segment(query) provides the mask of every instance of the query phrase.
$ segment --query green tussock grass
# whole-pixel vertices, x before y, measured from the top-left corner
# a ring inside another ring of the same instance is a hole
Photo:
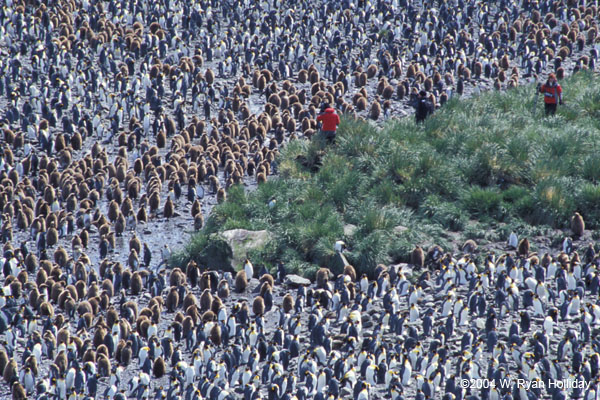
[[[467,238],[483,241],[504,241],[512,229],[523,235],[544,234],[552,229],[568,227],[570,217],[577,210],[584,216],[588,228],[597,230],[600,219],[600,159],[597,148],[600,137],[600,81],[591,74],[582,72],[562,82],[567,106],[559,107],[556,117],[544,118],[542,99],[535,100],[533,85],[519,87],[505,93],[488,92],[467,100],[453,99],[418,127],[412,117],[388,121],[381,130],[366,122],[342,118],[336,145],[328,146],[317,138],[289,143],[282,151],[278,161],[280,175],[247,194],[242,187],[230,187],[227,202],[215,207],[204,228],[178,257],[180,263],[202,252],[203,247],[219,232],[232,228],[265,229],[273,234],[272,239],[262,250],[249,253],[255,262],[271,268],[279,261],[283,261],[289,270],[310,277],[320,267],[334,267],[334,242],[341,239],[348,244],[347,258],[360,272],[370,273],[378,263],[406,262],[415,243],[426,246],[436,243],[447,249]],[[268,202],[274,198],[277,204],[270,209]]]

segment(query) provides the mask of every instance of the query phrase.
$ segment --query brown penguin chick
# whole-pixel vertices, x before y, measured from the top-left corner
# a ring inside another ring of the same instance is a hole
[[[73,150],[77,151],[81,149],[83,140],[81,135],[79,131],[75,131],[75,132],[71,137],[71,139],[70,143]]]
[[[198,199],[195,199],[193,203],[192,202],[191,213],[192,217],[196,217],[198,215],[202,215],[201,206],[200,201],[199,203]]]
[[[95,363],[96,361],[96,353],[94,349],[90,348],[86,349],[82,358],[82,362],[84,363],[89,362]]]
[[[111,373],[111,364],[109,358],[104,354],[98,354],[98,351],[96,355],[97,357],[97,370],[100,377],[109,377]]]
[[[200,311],[203,312],[211,309],[213,300],[213,297],[211,293],[210,289],[205,289],[202,293],[200,297]]]
[[[46,283],[47,279],[48,279],[47,272],[42,268],[40,268],[37,273],[36,276],[36,283],[38,286],[38,287],[45,283]]]
[[[61,328],[57,333],[56,339],[57,341],[58,346],[59,345],[63,343],[68,346],[70,339],[70,334],[68,329],[64,328]]]
[[[160,356],[154,361],[153,368],[153,376],[158,379],[164,376],[166,372],[166,366],[162,356]]]
[[[262,296],[256,296],[254,300],[252,306],[252,310],[253,314],[257,316],[261,316],[264,314],[265,310],[265,305],[264,300]]]
[[[15,360],[11,359],[7,364],[4,369],[3,374],[4,381],[10,384],[14,381],[18,381],[18,366]]]
[[[26,360],[24,366],[29,368],[33,374],[34,376],[38,376],[39,370],[37,359],[34,355],[30,355]],[[40,339],[38,335],[39,340],[41,340],[41,337]]]
[[[381,114],[381,106],[379,102],[380,101],[374,100],[371,106],[370,112],[369,113],[369,117],[374,120],[377,120]]]
[[[193,305],[197,305],[198,302],[196,296],[191,292],[189,292],[185,297],[183,301],[183,309],[187,309],[189,306]]]
[[[259,296],[261,296],[264,298],[266,292],[271,291],[272,291],[272,285],[269,284],[269,282],[263,282],[259,290]]]
[[[202,314],[202,323],[205,324],[208,322],[211,322],[216,320],[217,319],[217,315],[213,312],[210,310]]]
[[[466,240],[462,247],[463,254],[464,253],[471,254],[475,252],[476,251],[478,247],[476,242],[472,239],[467,239],[469,240]]]
[[[178,288],[172,287],[166,299],[166,307],[169,312],[174,312],[177,307],[178,307],[179,303],[179,295],[177,289]]]
[[[106,290],[103,290],[99,297],[99,304],[98,302],[99,307],[103,310],[106,310],[110,304],[110,299],[112,296],[111,294],[110,296]]]
[[[295,303],[293,298],[290,294],[286,294],[283,299],[282,304],[282,306],[284,313],[288,313],[293,310],[294,306]]]
[[[114,230],[117,237],[121,237],[126,227],[126,221],[125,216],[120,211],[114,224]]]
[[[68,361],[66,353],[63,349],[57,355],[54,361],[54,363],[58,366],[61,373],[65,373],[67,369],[68,363]]]
[[[67,301],[67,300],[71,298],[70,292],[66,290],[63,290],[59,295],[56,302],[61,309],[65,310],[65,305]]]
[[[132,342],[128,341],[125,346],[122,350],[120,355],[121,363],[126,366],[130,364],[132,356]]]
[[[573,266],[580,263],[581,260],[580,259],[579,254],[575,251],[572,256],[570,262],[571,265]]]
[[[170,286],[175,287],[182,285],[184,285],[186,281],[186,278],[182,271],[178,268],[174,268],[171,273],[169,278],[169,282]]]
[[[248,284],[247,277],[247,276],[244,270],[240,270],[236,275],[235,280],[235,289],[237,293],[243,293],[246,289]]]
[[[200,284],[200,290],[204,291],[206,289],[212,289],[211,287],[211,283],[210,274],[205,272],[201,275]]]
[[[14,382],[11,389],[12,395],[12,400],[26,400],[27,398],[27,394],[25,389],[22,384],[18,382]]]
[[[32,288],[34,289],[30,290],[28,300],[28,304],[33,308],[37,310],[38,301],[40,298],[40,294],[37,288]]]
[[[89,241],[89,233],[87,229],[82,229],[82,230],[78,236],[79,236],[81,242],[81,246],[86,249],[87,249]]]
[[[108,279],[104,279],[104,280],[102,283],[101,288],[107,293],[109,297],[112,297],[114,294],[114,290],[112,281]]]
[[[150,212],[154,215],[159,208],[160,206],[160,196],[158,191],[153,191],[150,195],[148,201],[149,206],[150,208]],[[138,216],[138,222],[140,219],[138,214]]]
[[[121,356],[122,352],[126,345],[126,344],[125,340],[121,339],[117,345],[115,352],[115,360],[119,363],[121,363]]]
[[[135,249],[137,253],[137,254],[141,254],[142,246],[141,242],[135,233],[134,231],[132,238],[129,241],[129,250]]]
[[[25,264],[27,271],[28,272],[32,273],[34,272],[38,269],[39,265],[39,261],[36,255],[32,253],[30,253],[26,256],[25,260]]]
[[[217,202],[220,204],[226,201],[227,194],[226,193],[225,189],[221,187],[217,191]]]
[[[107,311],[106,316],[106,323],[110,330],[113,326],[116,322],[117,324],[120,318],[118,313],[114,307],[112,307]]]
[[[147,306],[151,308],[155,306],[159,307],[161,311],[164,307],[165,303],[161,295],[153,297],[149,302]]]
[[[219,297],[219,298],[224,299],[228,298],[230,293],[229,283],[225,280],[221,280],[218,285],[217,289],[217,293]]]
[[[141,206],[138,211],[136,217],[139,223],[147,223],[148,219],[146,210],[145,206]]]
[[[51,226],[47,229],[46,234],[46,246],[50,248],[51,247],[55,246],[58,242],[58,232],[54,226]]]
[[[194,324],[197,324],[200,319],[200,314],[197,307],[194,305],[190,305],[185,311],[186,316],[188,316],[192,318]]]
[[[69,257],[67,251],[62,247],[60,245],[54,253],[54,259],[55,263],[59,265],[62,269],[65,265],[69,259]]]
[[[133,301],[128,301],[124,304],[124,308],[128,308],[131,310],[134,319],[137,319],[139,313],[138,312],[138,306],[137,302]]]
[[[109,220],[111,223],[115,221],[117,219],[119,211],[119,205],[114,199],[110,201],[108,209],[107,216]]]
[[[411,256],[411,264],[418,268],[423,268],[424,266],[425,256],[423,250],[420,246],[416,246],[414,250],[412,251]]]
[[[96,352],[97,357],[101,356],[99,355],[105,355],[103,356],[109,357],[109,354],[107,346],[103,344],[102,344],[97,347]]]
[[[163,216],[166,218],[172,218],[174,215],[174,205],[170,197],[167,197],[167,199],[164,206],[163,212]]]
[[[520,256],[528,257],[530,249],[530,244],[527,238],[523,238],[518,244],[517,253]]]
[[[156,138],[156,146],[159,148],[165,148],[167,139],[166,138],[166,132],[162,130],[160,130],[157,135]]]
[[[94,314],[90,312],[89,312],[82,315],[82,318],[86,327],[86,328],[90,328],[92,325],[93,320],[94,318]]]
[[[220,324],[216,323],[214,323],[210,331],[210,339],[214,345],[219,346],[221,345],[221,328]]]
[[[542,256],[541,263],[542,267],[546,269],[547,269],[550,264],[552,261],[552,257],[547,253],[546,253]]]
[[[356,108],[356,110],[361,111],[365,111],[367,108],[368,103],[367,98],[357,93],[353,99],[353,103]]]
[[[575,212],[575,213],[571,219],[571,229],[573,233],[574,238],[578,239],[584,235],[585,227],[585,223],[583,217],[577,212]]]
[[[54,324],[57,328],[61,328],[63,326],[65,318],[63,314],[57,314],[54,320]]]
[[[343,274],[349,276],[352,282],[355,282],[357,276],[356,271],[352,265],[345,265],[344,268]]]
[[[317,271],[316,276],[316,280],[317,288],[323,288],[323,289],[327,288],[327,284],[329,277],[329,270],[326,268],[321,268]]]
[[[42,303],[41,304],[39,308],[39,312],[41,316],[48,316],[52,318],[54,317],[54,309],[52,305],[48,302],[46,301]]]
[[[212,304],[211,309],[216,315],[218,315],[220,310],[225,307],[222,301],[218,296],[215,296],[214,295]]]
[[[92,304],[91,299],[97,297],[99,294],[99,288],[96,282],[92,282],[92,283],[89,288],[87,296],[90,301],[90,304]]]
[[[267,183],[266,182],[267,180],[266,175],[264,171],[260,171],[256,176],[256,178],[257,184]]]
[[[11,294],[15,299],[20,299],[22,294],[22,284],[18,280],[14,280],[16,281],[11,282],[9,286],[10,286]]]
[[[129,254],[128,257],[127,265],[132,271],[136,271],[139,266],[139,259],[137,251],[135,249],[131,249]]]
[[[263,274],[259,280],[260,283],[262,284],[266,282],[267,283],[272,287],[274,286],[274,279],[272,275],[270,274]]]
[[[142,292],[143,288],[143,284],[141,276],[139,272],[135,271],[132,275],[131,277],[130,286],[131,294],[136,296],[140,294]]]
[[[9,362],[9,360],[8,356],[4,347],[2,347],[4,346],[0,347],[0,370],[3,371],[4,371]]]

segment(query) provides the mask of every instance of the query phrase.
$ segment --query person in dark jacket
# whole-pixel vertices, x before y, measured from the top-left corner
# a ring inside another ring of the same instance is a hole
[[[557,104],[563,105],[562,94],[562,89],[560,85],[557,81],[555,74],[551,73],[548,78],[545,84],[541,85],[539,88],[539,92],[544,94],[544,98],[545,110],[546,115],[554,115],[557,108]]]
[[[434,109],[433,104],[428,100],[426,91],[419,91],[419,97],[417,98],[415,115],[416,123],[421,123],[425,121],[426,117],[433,113]]]
[[[322,133],[329,143],[333,143],[335,140],[337,127],[340,122],[340,117],[330,105],[327,103],[322,106],[322,111],[317,117],[317,121],[322,123],[321,131]]]

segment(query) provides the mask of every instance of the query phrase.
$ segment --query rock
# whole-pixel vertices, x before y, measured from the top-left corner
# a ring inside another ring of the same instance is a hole
[[[353,236],[357,229],[357,226],[352,224],[347,224],[343,226],[344,235],[347,236]]]
[[[395,234],[399,235],[408,230],[408,228],[404,226],[400,225],[399,225],[395,227],[394,226],[393,230]]]
[[[294,287],[304,286],[308,286],[311,285],[311,281],[308,279],[299,276],[297,275],[291,274],[286,276],[285,280],[285,284]]]
[[[404,263],[401,263],[390,266],[388,270],[392,270],[393,269],[395,274],[402,272],[407,278],[413,275],[413,268],[408,264]]]
[[[221,233],[221,235],[229,245],[233,253],[232,264],[235,270],[241,268],[250,250],[259,250],[265,246],[267,242],[271,239],[271,235],[265,230],[253,231],[242,229],[233,229]]]

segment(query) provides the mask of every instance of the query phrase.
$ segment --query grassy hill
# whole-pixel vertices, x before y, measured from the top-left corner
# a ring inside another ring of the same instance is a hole
[[[292,142],[283,150],[279,161],[279,175],[247,194],[242,187],[229,188],[228,201],[214,209],[204,228],[175,260],[181,264],[191,257],[206,262],[206,248],[220,243],[214,234],[224,230],[242,228],[251,230],[266,229],[275,235],[264,249],[248,254],[254,263],[272,267],[280,259],[290,269],[309,277],[321,266],[330,266],[335,241],[342,238],[348,245],[348,259],[360,272],[369,272],[378,263],[406,261],[415,244],[426,246],[436,243],[447,249],[470,237],[481,243],[505,240],[512,229],[523,235],[543,235],[568,226],[571,215],[577,210],[583,215],[590,230],[600,226],[600,158],[597,147],[600,140],[600,80],[591,74],[582,72],[562,82],[566,106],[560,107],[556,117],[544,118],[542,96],[535,103],[535,86],[523,86],[504,93],[490,92],[465,100],[453,99],[421,125],[416,126],[412,117],[389,121],[381,130],[365,122],[343,119],[335,146],[331,147],[317,140]],[[273,208],[267,204],[275,199]]]

